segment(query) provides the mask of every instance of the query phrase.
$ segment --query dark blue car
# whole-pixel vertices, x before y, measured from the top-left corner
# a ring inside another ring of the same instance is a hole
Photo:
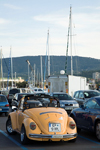
[[[5,95],[0,95],[0,114],[5,113],[6,117],[8,115],[9,111],[9,104],[7,99]]]
[[[84,103],[84,104],[80,106],[80,108],[73,109],[70,114],[71,117],[75,120],[77,127],[78,132],[82,129],[84,129],[95,132],[95,134],[98,140],[100,141],[100,96],[95,97],[91,98]]]

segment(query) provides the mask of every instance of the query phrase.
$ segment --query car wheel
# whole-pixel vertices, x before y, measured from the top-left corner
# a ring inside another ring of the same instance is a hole
[[[100,141],[100,122],[99,120],[96,124],[95,133],[98,140]]]
[[[6,111],[5,116],[8,116],[9,113],[7,112]]]
[[[9,117],[6,123],[6,129],[8,133],[8,134],[13,135],[11,134],[16,134],[15,130],[14,132],[12,128],[11,119]]]
[[[81,129],[77,127],[77,132],[80,133],[81,131]]]
[[[21,129],[20,140],[21,138],[21,143],[23,144],[27,144],[29,140],[27,137],[26,132],[24,125],[23,125]]]
[[[70,141],[72,142],[76,142],[76,139],[78,138],[75,138]]]

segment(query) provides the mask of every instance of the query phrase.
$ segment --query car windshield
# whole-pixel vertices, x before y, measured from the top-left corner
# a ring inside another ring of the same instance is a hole
[[[10,90],[9,94],[13,94],[20,93],[20,90],[18,89],[13,89],[11,90]]]
[[[22,95],[18,95],[18,100],[22,99],[21,98],[26,96],[28,94],[24,95],[26,94],[20,94]]]
[[[85,91],[84,94],[85,98],[89,98],[97,96],[100,96],[100,93],[95,91]]]
[[[53,96],[59,99],[60,100],[73,100],[73,99],[70,95],[66,94],[54,94]]]
[[[0,96],[0,102],[6,102],[7,101],[5,97],[6,96]]]

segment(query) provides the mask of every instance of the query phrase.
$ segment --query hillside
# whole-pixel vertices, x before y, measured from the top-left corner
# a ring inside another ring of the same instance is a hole
[[[38,69],[39,74],[41,71],[40,56],[25,56],[23,57],[16,57],[12,58],[13,64],[13,71],[15,74],[15,71],[17,76],[22,76],[23,78],[27,78],[28,70],[28,66],[26,60],[29,60],[30,63],[33,68],[34,64],[36,65],[36,74]],[[80,73],[84,72],[88,72],[100,70],[100,60],[98,59],[96,59],[84,57],[73,56],[73,68],[74,74],[81,75],[83,75]],[[60,70],[64,70],[65,69],[65,65],[66,57],[64,56],[50,56],[50,70],[51,74],[59,74]],[[9,60],[9,58],[4,58],[2,61],[3,67],[3,69],[4,77],[8,78],[6,77],[8,77]],[[69,59],[71,59],[68,55],[67,62],[68,65],[67,74],[70,74],[70,70],[71,66],[70,64],[71,60]],[[45,56],[42,56],[42,61],[43,71],[44,73],[45,60]],[[10,70],[9,70],[10,73],[12,71]],[[89,78],[91,76],[90,74]],[[47,66],[45,67],[47,68]],[[47,71],[47,69],[45,70]]]

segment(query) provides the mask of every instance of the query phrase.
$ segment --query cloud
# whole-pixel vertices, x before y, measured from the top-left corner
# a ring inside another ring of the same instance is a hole
[[[9,4],[8,4],[4,4],[4,6],[9,8],[11,9],[18,10],[23,8],[13,5]]]
[[[53,24],[59,25],[64,27],[68,26],[66,25],[67,19],[67,17],[62,15],[49,14],[47,15],[42,15],[34,16],[33,19],[37,21],[47,22]]]
[[[5,24],[10,22],[11,21],[1,18],[0,19],[0,24]]]

